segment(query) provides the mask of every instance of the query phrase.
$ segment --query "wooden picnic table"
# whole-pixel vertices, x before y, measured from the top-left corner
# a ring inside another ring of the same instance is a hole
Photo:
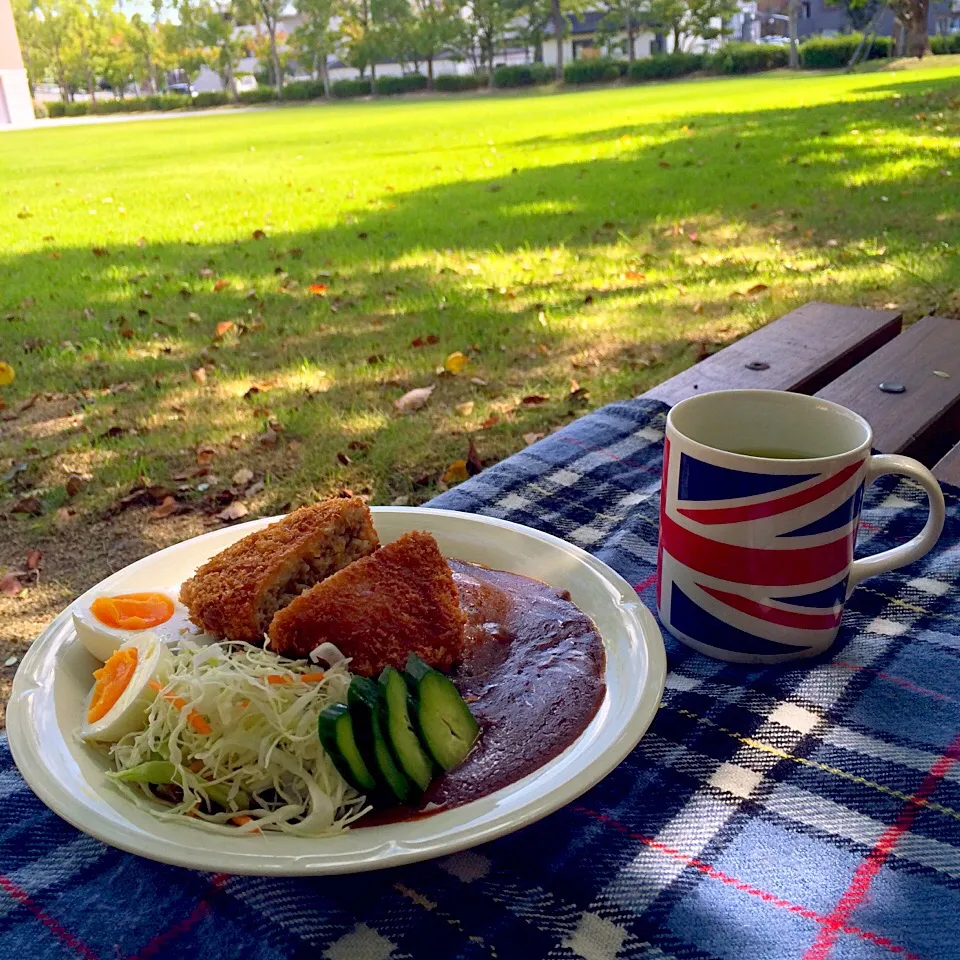
[[[752,387],[800,392],[835,401],[862,415],[874,428],[874,447],[882,453],[903,453],[916,458],[932,469],[939,480],[960,485],[960,320],[929,316],[903,329],[902,313],[811,302],[736,342],[647,392],[644,396],[672,404],[705,391]]]

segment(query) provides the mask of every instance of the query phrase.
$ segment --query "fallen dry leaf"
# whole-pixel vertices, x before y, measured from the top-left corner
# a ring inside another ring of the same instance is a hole
[[[462,459],[455,461],[450,465],[442,476],[443,482],[449,484],[462,482],[470,477],[467,467],[467,462]]]
[[[103,247],[93,247],[91,251],[95,257],[104,257],[109,255],[108,249]]]
[[[470,438],[468,442],[468,454],[466,460],[466,465],[467,471],[472,477],[483,470],[483,463],[476,448],[473,438]]]
[[[71,473],[69,477],[67,477],[67,497],[75,497],[83,488],[83,477],[75,473]]]
[[[693,308],[693,313],[698,314],[698,315],[703,313],[703,303],[696,303]]]
[[[252,234],[252,238],[255,240],[263,240],[266,236],[265,232],[261,229],[255,229]]]
[[[403,413],[415,411],[421,408],[427,403],[435,389],[435,385],[431,385],[427,387],[416,388],[407,392],[400,398],[394,402],[394,406],[399,412]]]
[[[624,278],[629,281],[642,281],[646,279],[645,274],[634,271],[628,271],[624,273]]]
[[[768,284],[758,283],[751,287],[746,292],[747,297],[760,294],[769,290]]]
[[[933,370],[934,375],[940,378],[947,379],[951,377],[951,374],[945,371],[939,370]]]
[[[253,471],[248,468],[240,468],[232,477],[232,482],[239,487],[246,487],[253,479],[254,475]]]
[[[14,368],[8,363],[0,360],[0,387],[11,384],[15,379],[15,373]]]
[[[450,354],[444,362],[444,369],[451,374],[459,374],[465,369],[469,362],[468,356],[458,351]]]
[[[249,511],[247,507],[240,501],[235,501],[230,504],[217,515],[221,520],[228,521],[234,521],[242,518],[248,515]]]
[[[318,283],[311,283],[308,288],[309,293],[315,296],[321,297],[325,297],[328,289],[326,284]]]
[[[337,459],[341,465],[347,466],[351,464],[352,462],[351,458],[345,453],[341,452],[337,452]]]
[[[217,324],[215,330],[215,336],[218,340],[222,338],[234,328],[234,323],[231,319],[226,321],[222,321]]]
[[[69,522],[75,514],[75,511],[66,507],[59,507],[55,514],[55,523],[58,525],[62,525]]]
[[[538,405],[548,401],[549,397],[548,396],[536,394],[537,395],[529,395],[522,398],[521,403],[525,405]]]
[[[499,414],[493,413],[489,417],[481,423],[481,429],[488,429],[493,426],[497,424],[500,420]]]
[[[478,377],[471,377],[469,382],[475,385],[483,387],[488,386],[488,381],[482,378]]]
[[[178,509],[178,503],[174,497],[171,495],[164,498],[162,502],[152,510],[150,515],[151,519],[162,519],[170,516]]]
[[[231,286],[231,284],[229,280],[222,278],[216,281],[213,286],[214,292],[219,292]]]
[[[468,416],[473,412],[474,406],[474,401],[466,401],[456,405],[455,409],[458,415],[463,416]]]
[[[34,516],[38,516],[42,515],[43,511],[42,505],[39,499],[35,497],[25,497],[15,503],[12,508],[11,513],[22,513]]]
[[[279,434],[271,428],[267,428],[259,437],[259,443],[262,445],[271,447],[276,445],[279,439]]]
[[[42,554],[40,550],[36,549],[29,549],[26,555],[26,565],[28,570],[38,570],[42,561]]]
[[[207,466],[211,464],[217,452],[213,448],[207,447],[197,448],[196,455],[196,462],[198,466]]]
[[[198,277],[202,279],[206,279],[211,278],[215,275],[213,270],[209,268],[203,268],[198,271]]]
[[[200,367],[191,371],[192,378],[197,382],[201,384],[205,384],[207,380],[207,375],[205,367]]]
[[[0,595],[8,597],[16,597],[22,590],[23,586],[17,577],[9,573],[0,577]]]
[[[523,439],[526,445],[530,445],[542,439],[546,435],[541,432],[531,432],[523,434]]]
[[[371,444],[367,442],[358,440],[353,440],[348,445],[348,449],[355,451],[361,451],[370,450]]]

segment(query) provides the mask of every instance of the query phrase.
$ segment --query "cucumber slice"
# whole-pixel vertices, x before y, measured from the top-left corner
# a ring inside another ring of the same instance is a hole
[[[406,681],[401,673],[388,665],[379,677],[384,709],[384,723],[390,745],[397,760],[406,775],[424,792],[429,785],[433,774],[433,763],[423,748],[413,726],[411,715],[414,709],[413,701],[409,694]]]
[[[321,743],[339,772],[349,784],[361,794],[369,793],[376,788],[376,781],[366,764],[356,742],[351,715],[347,704],[335,704],[322,711],[318,721],[318,732]]]
[[[449,678],[431,668],[412,653],[408,659],[406,671],[409,679],[417,685],[416,710],[420,736],[432,758],[445,770],[449,770],[461,763],[470,751],[480,732],[479,725],[455,686]]]
[[[372,760],[372,766],[379,780],[391,797],[402,803],[411,798],[414,787],[393,758],[382,722],[382,704],[380,687],[373,681],[364,677],[353,677],[348,692],[348,699],[360,749],[364,756]]]

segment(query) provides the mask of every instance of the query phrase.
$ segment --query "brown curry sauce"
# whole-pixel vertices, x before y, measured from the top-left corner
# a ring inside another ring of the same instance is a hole
[[[605,694],[605,655],[602,640],[593,622],[571,601],[569,594],[536,580],[458,560],[448,560],[458,589],[461,608],[466,615],[464,658],[451,675],[481,727],[480,740],[463,763],[434,780],[417,808],[403,807],[374,811],[353,826],[372,826],[416,818],[475,801],[512,783],[543,766],[574,742],[597,712]]]

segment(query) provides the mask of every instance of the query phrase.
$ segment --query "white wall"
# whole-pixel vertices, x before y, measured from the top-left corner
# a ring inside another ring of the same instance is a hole
[[[652,32],[643,32],[635,34],[634,43],[635,58],[640,59],[650,56],[655,37]],[[557,57],[557,46],[555,38],[548,38],[544,40],[543,53],[543,62],[547,65],[555,65]],[[563,63],[567,64],[573,61],[573,42],[587,37],[572,36],[563,39]],[[617,50],[614,55],[619,59],[626,59],[626,46],[627,42],[626,33],[624,32],[616,36],[616,43],[621,46],[623,52]],[[601,53],[607,54],[607,50],[602,48]]]

